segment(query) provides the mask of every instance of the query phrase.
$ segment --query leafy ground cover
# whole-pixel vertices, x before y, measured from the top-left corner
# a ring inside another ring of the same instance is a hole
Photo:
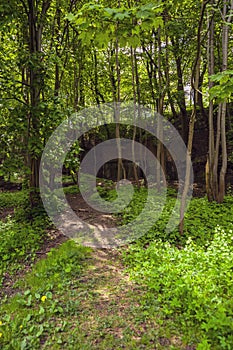
[[[148,290],[144,297],[144,301],[151,310],[157,310],[165,318],[172,318],[178,328],[185,337],[186,341],[198,344],[196,349],[231,349],[233,344],[233,284],[232,280],[233,264],[233,233],[232,229],[226,232],[218,227],[215,231],[212,241],[203,246],[196,245],[194,241],[190,239],[183,248],[178,248],[171,244],[165,243],[160,240],[152,242],[146,250],[136,246],[130,248],[126,255],[126,263],[133,279],[148,286]]]
[[[16,282],[18,293],[2,305],[0,316],[1,322],[0,331],[1,336],[0,340],[3,349],[94,349],[154,349],[156,344],[156,349],[165,349],[168,345],[175,349],[191,349],[182,342],[179,335],[175,336],[160,326],[158,315],[149,314],[147,309],[140,301],[144,292],[143,287],[131,281],[125,272],[120,253],[115,250],[101,250],[91,251],[90,249],[78,246],[72,241],[67,241],[58,248],[51,250],[46,259],[39,261],[25,277],[23,281]]]
[[[28,191],[17,191],[12,192],[0,192],[0,208],[2,219],[0,222],[0,234],[1,238],[0,253],[1,258],[0,263],[0,288],[4,285],[5,280],[13,279],[13,276],[31,265],[36,258],[36,253],[43,244],[46,239],[47,235],[46,229],[51,225],[43,210],[38,208],[38,212],[28,215]]]
[[[191,202],[185,221],[185,234],[180,238],[177,231],[168,236],[164,229],[172,201],[172,197],[168,202],[163,214],[152,230],[129,248],[125,254],[125,263],[131,276],[134,280],[147,286],[148,290],[143,296],[143,302],[147,305],[151,313],[156,310],[164,321],[168,318],[173,320],[186,342],[196,344],[198,350],[215,349],[232,349],[233,343],[233,284],[232,280],[233,270],[233,225],[232,221],[233,205],[233,200],[232,196],[227,196],[223,205],[208,202],[206,198],[194,198]],[[134,217],[136,211],[132,205],[128,218]]]
[[[17,191],[0,192],[0,213],[2,212],[4,208],[12,208],[12,207],[16,208],[24,204],[27,199],[28,191],[24,190],[20,190],[22,191]]]
[[[233,251],[232,214],[233,200],[231,196],[226,197],[224,205],[209,204],[205,198],[193,198],[186,216],[186,227],[184,237],[180,238],[176,232],[167,237],[164,228],[175,199],[175,192],[170,189],[168,200],[161,217],[149,233],[127,247],[116,250],[91,249],[79,246],[70,240],[59,240],[49,246],[48,239],[48,232],[52,232],[49,222],[42,212],[29,221],[19,208],[15,210],[15,215],[1,222],[0,227],[2,240],[0,249],[1,257],[0,266],[2,287],[0,317],[0,347],[4,349],[154,349],[182,349],[186,350],[203,349],[232,349],[233,299],[233,285],[232,281],[233,263]],[[141,210],[146,197],[146,190],[136,190],[132,201],[121,217],[121,222],[132,220]],[[13,194],[1,193],[5,211],[17,202],[22,208],[25,198],[22,191]],[[99,191],[102,197],[112,200],[116,197],[116,191],[99,185]],[[76,187],[66,188],[67,194],[74,196],[79,192]],[[4,281],[10,276],[10,288],[5,288]],[[47,243],[46,250],[41,248]]]

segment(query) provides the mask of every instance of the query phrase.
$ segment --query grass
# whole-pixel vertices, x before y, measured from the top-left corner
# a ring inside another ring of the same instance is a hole
[[[154,241],[145,249],[139,246],[130,247],[125,257],[128,270],[133,279],[147,286],[147,291],[143,296],[144,303],[148,306],[151,314],[158,309],[163,320],[172,319],[176,326],[183,335],[186,342],[197,344],[197,349],[231,349],[233,342],[233,286],[232,279],[233,257],[233,230],[226,232],[217,227],[212,241],[203,247],[197,245],[191,239],[182,249],[161,241]]]
[[[180,237],[178,231],[168,235],[165,230],[168,215],[171,205],[174,201],[170,198],[160,218],[149,232],[128,248],[125,254],[125,263],[129,273],[134,280],[147,286],[147,291],[143,296],[144,303],[149,306],[151,314],[155,310],[159,310],[162,320],[173,319],[172,328],[174,324],[179,328],[185,342],[196,344],[197,350],[216,349],[231,349],[233,345],[233,305],[232,301],[233,297],[232,271],[233,267],[233,227],[232,218],[233,200],[232,196],[226,196],[223,205],[208,202],[206,198],[195,198],[191,201],[190,206],[185,216],[185,231],[183,237]],[[137,213],[137,209],[134,204],[129,211],[132,218]]]
[[[69,240],[49,251],[43,259],[35,260],[36,252],[41,246],[46,236],[45,230],[49,224],[42,210],[33,216],[32,222],[27,220],[21,209],[16,208],[15,217],[0,223],[1,243],[0,254],[5,258],[0,261],[0,269],[3,281],[5,276],[10,274],[14,284],[10,296],[2,295],[0,315],[0,349],[98,349],[102,350],[117,349],[200,349],[232,349],[233,286],[232,282],[233,254],[231,237],[233,200],[231,196],[226,197],[224,205],[209,202],[204,198],[193,198],[186,216],[185,233],[181,240],[177,232],[166,236],[164,229],[175,199],[175,193],[170,191],[168,200],[160,218],[149,232],[127,248],[115,250],[94,250],[76,245],[73,241]],[[146,196],[146,190],[135,191],[133,200],[122,216],[123,222],[132,221],[142,209]],[[5,203],[4,208],[12,207],[16,202],[18,206],[25,205],[25,192],[17,192],[13,195],[8,193],[0,193],[0,203]],[[104,186],[98,185],[101,196],[111,201],[117,196],[115,190],[106,190]],[[17,280],[16,272],[22,270],[26,264],[30,265],[30,270]],[[77,193],[78,188],[74,186],[65,188],[68,193]]]

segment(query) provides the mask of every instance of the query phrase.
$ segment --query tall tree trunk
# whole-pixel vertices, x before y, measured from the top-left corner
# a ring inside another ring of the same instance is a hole
[[[219,152],[221,136],[221,103],[218,107],[217,121],[216,134],[216,138],[214,152],[213,172],[213,199],[217,201],[218,199],[218,193],[219,189],[218,184],[218,172],[219,156]]]
[[[78,54],[77,62],[74,63],[74,96],[73,100],[74,110],[76,111],[80,110],[81,107],[84,107],[85,103],[84,89],[83,86],[84,85],[83,78],[83,73],[84,65],[83,63],[85,59],[85,53],[83,48],[80,43],[79,47],[77,47],[75,41],[74,40],[73,45],[74,54],[78,52]]]
[[[203,69],[200,75],[199,80],[198,93],[198,97],[197,104],[200,112],[203,118],[206,118],[207,116],[204,106],[203,100],[202,87],[207,66],[208,65],[204,64]]]
[[[177,83],[177,87],[178,95],[177,102],[179,106],[181,114],[181,123],[182,137],[185,143],[187,143],[188,137],[187,139],[188,123],[188,116],[186,106],[185,95],[183,79],[183,74],[181,65],[181,61],[180,57],[176,57],[177,79],[178,77]]]
[[[137,86],[137,90],[136,92],[136,87],[135,80],[137,80],[139,85],[137,62],[136,54],[133,48],[131,46],[130,50],[131,54],[132,78],[132,87],[133,91],[134,107],[134,121],[136,120],[136,116],[137,112],[136,110],[137,96],[138,98],[138,104],[140,104],[140,89],[138,84]],[[139,187],[139,182],[137,170],[137,166],[135,156],[135,141],[137,129],[137,128],[134,122],[133,128],[132,143],[132,156],[133,166],[134,178],[138,187]],[[138,112],[140,112],[140,107],[139,105]]]
[[[225,179],[227,168],[227,156],[226,133],[226,101],[222,101],[218,106],[217,123],[215,145],[214,142],[215,134],[214,136],[213,109],[213,101],[210,101],[209,110],[209,151],[208,158],[209,170],[207,166],[208,174],[206,174],[207,182],[207,195],[209,201],[215,200],[219,203],[223,202],[225,194]],[[229,25],[232,18],[233,4],[233,0],[224,0],[222,16],[223,20],[222,33],[222,71],[227,70],[228,45],[229,39]],[[208,41],[209,53],[209,75],[214,74],[214,24],[213,19],[209,26],[209,37]],[[222,159],[220,173],[219,172],[219,166],[220,144],[221,146],[221,157]],[[209,88],[213,88],[213,83],[209,81]],[[215,1],[211,0],[211,4],[213,5]],[[212,18],[213,16],[214,10],[212,10]]]
[[[171,93],[170,78],[170,67],[169,61],[170,63],[169,50],[169,38],[167,33],[166,32],[165,42],[166,46],[165,47],[165,55],[164,66],[163,68],[165,73],[166,81],[166,91],[172,114],[175,119],[178,117],[177,113],[175,108],[174,101],[173,97]]]
[[[43,27],[46,14],[50,5],[50,1],[43,1],[41,11],[39,14],[37,5],[34,0],[28,0],[28,10],[29,46],[30,57],[33,62],[30,66],[29,70],[30,82],[30,106],[29,129],[30,140],[29,145],[29,156],[30,178],[29,185],[31,190],[30,198],[31,206],[37,205],[38,199],[37,191],[39,187],[39,178],[40,156],[40,150],[38,150],[38,146],[40,143],[40,113],[39,109],[40,105],[40,97],[43,86],[43,74],[42,67],[41,46]]]
[[[126,179],[126,172],[125,168],[123,164],[122,157],[121,143],[120,134],[120,113],[119,109],[120,97],[120,74],[119,53],[119,45],[118,38],[116,38],[116,64],[117,82],[117,86],[115,102],[115,114],[116,126],[115,133],[117,142],[118,156],[117,180],[118,183],[121,179],[122,175],[122,170],[123,172],[123,178]]]
[[[59,38],[60,40],[59,34],[61,23],[61,12],[60,5],[59,1],[57,2],[56,17],[55,31],[56,35],[56,47],[55,45],[56,54],[59,58],[60,56],[60,50],[59,45],[60,47]],[[54,95],[57,96],[58,96],[60,87],[60,72],[59,65],[56,61],[55,68],[55,78],[54,91]]]
[[[214,199],[214,179],[213,175],[214,161],[214,121],[213,123],[214,118],[213,113],[214,115],[214,110],[213,101],[211,100],[209,104],[208,120],[209,128],[208,149],[209,149],[207,157],[206,172],[206,191],[208,200],[211,201]],[[214,11],[213,8],[209,14],[208,12],[208,20],[207,24],[208,28],[208,49],[207,53],[208,67],[208,71],[209,77],[214,74]],[[209,79],[208,85],[210,90],[213,86],[213,82]],[[211,0],[211,5],[213,5],[214,0]]]
[[[165,182],[165,180],[162,175],[163,175],[162,167],[165,163],[164,158],[163,135],[163,128],[162,121],[159,117],[158,119],[157,130],[157,164],[156,169],[157,187],[160,192],[161,186],[161,181]],[[162,75],[162,57],[161,36],[161,28],[159,28],[158,31],[158,95],[157,108],[157,112],[161,115],[163,114],[164,92],[163,82]]]
[[[187,139],[188,139],[187,135],[188,127],[188,116],[186,106],[185,95],[183,79],[182,63],[181,58],[177,53],[179,49],[179,45],[175,38],[171,37],[171,42],[173,47],[173,51],[174,57],[176,63],[177,81],[177,103],[179,107],[181,116],[181,131],[182,137],[185,143],[187,144]]]
[[[197,38],[197,42],[196,55],[194,65],[192,71],[192,75],[191,79],[192,87],[194,92],[194,96],[193,107],[189,123],[189,129],[187,149],[186,164],[186,171],[183,191],[182,194],[180,209],[180,223],[179,228],[180,234],[183,234],[184,228],[184,215],[186,204],[187,196],[190,189],[190,185],[191,169],[191,161],[193,141],[194,129],[195,121],[197,113],[197,109],[198,91],[200,72],[201,54],[201,35],[204,17],[205,9],[208,1],[203,1],[201,7],[201,11],[200,18],[198,26]]]
[[[91,79],[93,83],[93,88],[95,95],[95,97],[97,105],[99,105],[101,103],[105,103],[105,100],[103,95],[100,91],[99,87],[98,70],[97,54],[95,48],[93,54],[94,73],[94,78],[91,77]]]
[[[221,103],[221,144],[222,158],[222,162],[219,179],[219,187],[218,202],[221,203],[223,202],[225,194],[225,179],[227,168],[227,156],[226,133],[226,100]],[[222,71],[227,70],[228,64],[228,54],[229,32],[229,24],[231,23],[233,8],[233,0],[229,1],[228,0],[224,0],[223,7],[223,21],[224,21],[223,25],[222,40]],[[228,5],[230,5],[229,14],[228,11]]]

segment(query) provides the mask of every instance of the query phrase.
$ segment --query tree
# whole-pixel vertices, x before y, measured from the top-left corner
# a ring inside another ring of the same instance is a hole
[[[200,75],[201,55],[201,50],[202,30],[204,19],[205,10],[207,5],[209,1],[202,1],[200,12],[200,17],[198,25],[197,38],[196,44],[197,46],[196,51],[196,55],[194,63],[192,70],[192,74],[191,78],[193,93],[193,107],[189,122],[189,129],[187,149],[186,166],[186,171],[183,191],[181,200],[180,213],[180,222],[179,229],[181,234],[183,234],[184,226],[184,214],[187,196],[190,189],[191,162],[193,141],[194,129],[195,122],[197,115],[197,108],[199,80]]]
[[[229,24],[231,23],[233,7],[233,1],[223,0],[223,7],[221,15],[222,19],[222,26],[221,30],[222,34],[222,70],[221,68],[222,74],[218,75],[213,78],[214,70],[214,13],[212,9],[211,13],[212,17],[209,22],[209,35],[208,39],[209,55],[209,86],[211,93],[211,97],[209,108],[209,150],[206,169],[206,181],[207,193],[209,201],[214,200],[220,203],[223,202],[225,194],[225,178],[227,167],[227,152],[226,129],[226,119],[227,99],[229,96],[229,90],[224,87],[227,91],[223,90],[218,86],[214,86],[214,81],[220,81],[228,67],[228,56],[229,34]],[[213,97],[218,97],[218,104],[216,135],[214,131],[214,124],[213,120],[214,116],[214,110]],[[219,173],[219,167],[220,155],[221,157],[221,168]],[[212,0],[211,4],[213,9],[214,2]]]

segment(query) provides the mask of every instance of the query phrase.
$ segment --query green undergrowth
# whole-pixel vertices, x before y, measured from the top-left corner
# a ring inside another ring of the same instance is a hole
[[[41,260],[35,264],[31,272],[24,277],[24,279],[16,283],[16,287],[21,290],[7,302],[3,303],[0,313],[0,347],[3,349],[40,349],[44,343],[46,348],[52,348],[52,345],[57,344],[57,348],[62,348],[63,340],[61,340],[61,333],[66,331],[67,320],[72,319],[79,311],[79,297],[73,292],[79,283],[79,278],[84,265],[84,261],[89,255],[91,249],[75,245],[74,241],[68,240],[59,247],[52,249],[47,255],[46,259]]]
[[[184,235],[180,237],[178,229],[171,233],[166,233],[166,224],[176,199],[170,195],[160,218],[149,232],[131,245],[125,254],[125,265],[132,278],[139,283],[147,286],[148,290],[141,302],[146,308],[151,316],[156,312],[162,316],[167,328],[167,320],[172,318],[172,327],[176,324],[186,342],[196,344],[198,350],[219,349],[232,349],[233,343],[233,284],[232,280],[233,266],[233,226],[232,222],[233,200],[232,196],[226,196],[223,204],[209,203],[206,198],[193,198],[185,216],[185,226]],[[145,198],[144,189],[141,194],[138,190],[137,198],[128,209],[127,215],[122,216],[126,223],[136,217]]]
[[[233,231],[233,222],[232,218],[233,208],[233,197],[229,195],[225,197],[223,204],[219,204],[215,202],[208,202],[207,197],[201,198],[193,198],[190,203],[187,213],[185,215],[185,221],[184,234],[185,238],[190,237],[194,239],[196,243],[201,245],[210,240],[214,237],[214,229],[219,225],[223,229],[227,230],[232,229]]]
[[[135,236],[140,237],[136,244],[146,245],[151,241],[159,239],[165,242],[169,242],[178,245],[184,245],[189,237],[195,240],[196,244],[202,245],[213,238],[213,228],[219,225],[224,229],[233,229],[232,215],[233,209],[233,196],[226,196],[223,204],[218,204],[215,202],[209,203],[206,197],[200,198],[194,198],[189,202],[189,206],[185,215],[184,234],[181,236],[178,230],[179,214],[178,210],[174,220],[177,224],[171,232],[167,228],[167,224],[169,220],[173,215],[173,209],[176,202],[176,191],[170,188],[167,190],[167,194],[164,206],[161,203],[161,194],[156,195],[156,191],[154,198],[147,200],[148,190],[145,188],[136,189],[135,187],[133,196],[129,205],[122,210],[124,199],[119,205],[119,214],[115,214],[121,219],[122,224],[136,223],[134,226]],[[103,189],[99,194],[107,201],[112,201],[116,200],[117,196],[116,190],[110,190],[106,191]],[[143,216],[137,219],[144,207],[146,203],[149,203],[148,207],[148,211],[143,212]],[[141,231],[145,230],[148,225],[148,230],[145,234],[141,235]]]
[[[151,318],[156,312],[164,318],[164,327],[168,327],[167,319],[172,319],[171,328],[175,324],[184,338],[185,342],[196,344],[198,350],[219,349],[232,349],[233,343],[233,284],[232,280],[233,264],[233,225],[232,221],[233,205],[233,197],[229,195],[225,197],[223,204],[209,203],[206,197],[202,198],[192,198],[185,216],[184,232],[181,237],[177,227],[171,232],[166,230],[168,221],[173,215],[172,211],[176,201],[176,191],[169,189],[165,204],[158,218],[157,214],[161,207],[161,197],[156,195],[149,201],[147,188],[135,189],[133,197],[129,205],[118,214],[123,224],[133,223],[136,236],[141,237],[133,242],[125,254],[125,264],[131,276],[136,282],[147,286],[148,291],[141,301]],[[112,201],[116,199],[116,190],[101,194],[105,199]],[[138,220],[138,217],[148,201],[150,210],[145,212]],[[140,234],[145,227],[149,228],[145,234]]]
[[[80,193],[79,189],[77,185],[70,185],[72,186],[65,187],[63,188],[63,192],[66,194],[76,194]]]
[[[0,287],[4,283],[5,279],[24,269],[25,266],[31,265],[36,257],[36,253],[43,243],[46,238],[46,229],[50,227],[51,225],[50,221],[42,208],[29,209],[28,200],[28,195],[27,191],[20,191],[16,192],[4,192],[0,193],[0,200],[1,206],[5,208],[5,209],[14,207],[14,215],[8,215],[4,220],[0,221],[0,234],[1,238],[0,253],[1,258],[0,261]]]
[[[9,208],[13,207],[15,208],[24,205],[27,200],[28,196],[28,191],[26,190],[22,190],[20,191],[4,192],[0,192],[0,211],[4,208]]]
[[[214,236],[211,242],[202,247],[190,239],[182,249],[160,240],[152,242],[146,249],[135,245],[130,248],[124,258],[132,278],[148,287],[148,291],[144,298],[144,302],[150,311],[159,310],[165,319],[170,317],[188,341],[198,345],[197,350],[218,349],[232,349],[233,341],[233,284],[232,280],[233,262],[233,230],[225,231],[217,227],[213,232]]]
[[[148,232],[130,244],[128,248],[123,250],[124,261],[126,270],[131,277],[144,291],[137,302],[138,306],[130,322],[137,325],[137,318],[145,317],[143,321],[148,329],[144,338],[140,335],[140,342],[145,341],[145,348],[152,349],[154,345],[152,338],[156,339],[156,348],[186,349],[180,345],[174,345],[173,340],[177,337],[182,339],[183,344],[189,344],[198,350],[219,349],[231,350],[233,345],[233,284],[232,280],[233,266],[233,232],[232,219],[233,197],[226,196],[223,204],[209,203],[206,198],[193,198],[185,215],[184,236],[180,236],[177,228],[170,233],[165,230],[176,200],[176,192],[170,188],[161,214],[156,221],[156,212],[161,204],[159,197],[149,203],[150,215],[145,211],[142,222],[134,221],[142,211],[147,200],[147,189],[136,189],[129,205],[117,215],[123,224],[137,222],[135,226],[139,237],[142,226],[150,228]],[[8,273],[14,276],[15,272],[23,268],[24,264],[30,264],[32,270],[14,285],[18,293],[11,297],[3,296],[0,314],[0,349],[61,349],[66,348],[89,349],[88,340],[98,338],[100,349],[114,348],[117,342],[111,332],[111,320],[103,314],[98,320],[100,311],[89,310],[86,316],[81,307],[81,300],[91,300],[94,308],[96,296],[89,290],[94,282],[86,283],[80,288],[80,277],[84,269],[91,250],[80,246],[69,240],[57,248],[50,251],[45,258],[33,264],[36,253],[45,239],[45,229],[51,225],[42,208],[37,208],[33,211],[28,211],[24,197],[21,192],[15,202],[21,203],[17,209],[14,217],[0,223],[1,244],[0,249],[1,259],[0,264],[1,284]],[[99,182],[97,189],[101,197],[111,202],[117,198],[117,193],[112,184],[103,185]],[[133,342],[137,343],[136,339],[130,340],[131,328],[126,338],[118,342],[134,349]],[[89,318],[90,333],[86,339],[85,331],[78,323],[85,324],[85,317]],[[157,319],[158,334],[150,337],[150,325]],[[170,340],[170,345],[163,347],[158,340],[161,336],[161,329],[166,341]],[[76,185],[65,189],[66,193],[76,194],[79,190]],[[9,195],[8,203],[4,207],[12,207],[13,197]],[[125,199],[122,195],[119,208],[123,207]],[[0,194],[0,198],[7,198],[6,194]],[[100,279],[101,276],[94,276],[94,281]],[[102,340],[100,331],[107,337]],[[106,288],[110,282],[106,280],[104,284]],[[133,302],[133,294],[127,302]],[[92,321],[93,314],[97,319]]]
[[[97,178],[94,177],[90,175],[86,175],[84,179],[88,182],[83,184],[83,191],[85,191],[85,192],[89,190],[89,182],[86,180],[93,180],[96,184],[97,191],[99,192],[100,196],[111,199],[114,195],[115,198],[116,196],[113,189],[115,186],[113,181],[105,179]],[[66,187],[66,184],[70,184],[72,182],[72,178],[69,176],[63,176],[63,190],[65,194],[76,194],[81,193],[77,184],[73,184]]]
[[[11,275],[22,269],[25,264],[32,263],[35,257],[36,252],[42,244],[45,237],[44,229],[38,226],[27,223],[19,223],[11,219],[7,220],[9,221],[3,222],[0,221],[0,234],[1,238],[0,253],[1,257],[0,264],[0,287],[5,279],[5,275]]]

